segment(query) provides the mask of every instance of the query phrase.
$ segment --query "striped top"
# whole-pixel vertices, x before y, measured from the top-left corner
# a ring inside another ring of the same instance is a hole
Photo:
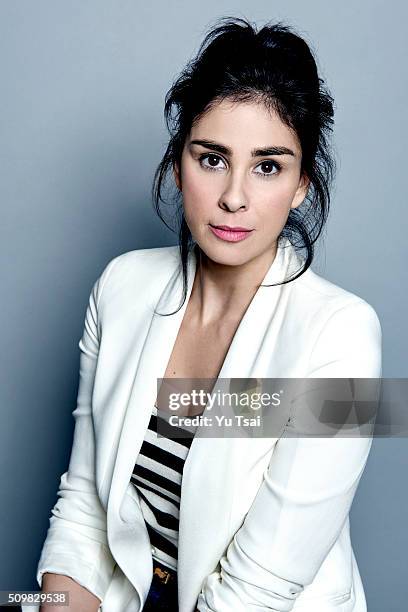
[[[144,517],[152,548],[152,557],[177,571],[179,518],[182,479],[184,464],[194,437],[195,426],[184,429],[169,425],[167,421],[160,416],[161,411],[154,405],[148,427],[135,464],[131,478],[139,496],[141,509]],[[175,430],[184,434],[183,438],[175,438]]]

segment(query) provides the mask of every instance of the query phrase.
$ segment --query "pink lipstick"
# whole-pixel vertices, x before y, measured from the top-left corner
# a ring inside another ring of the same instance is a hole
[[[215,226],[209,225],[210,229],[215,235],[223,240],[230,242],[237,242],[245,239],[251,234],[253,230],[241,227],[231,227],[223,225],[219,226]]]

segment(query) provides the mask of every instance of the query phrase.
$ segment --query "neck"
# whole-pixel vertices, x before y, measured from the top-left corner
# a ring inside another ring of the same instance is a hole
[[[276,257],[277,247],[275,243],[274,248],[243,264],[234,266],[221,264],[210,259],[200,249],[197,264],[196,273],[190,298],[193,307],[195,322],[204,327],[225,320],[235,321],[240,319],[252,300],[258,288]]]

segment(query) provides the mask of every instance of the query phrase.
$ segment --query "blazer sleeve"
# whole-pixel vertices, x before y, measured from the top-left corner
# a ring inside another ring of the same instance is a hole
[[[342,529],[367,460],[372,441],[372,435],[364,437],[283,437],[277,443],[257,494],[241,526],[235,534],[220,562],[220,571],[215,571],[204,580],[197,604],[199,612],[258,610],[290,611],[306,585],[311,583]],[[316,341],[310,357],[309,376],[321,378],[381,378],[381,350],[382,336],[380,323],[374,309],[366,302],[359,298],[330,315]]]
[[[36,579],[41,589],[42,575],[46,572],[68,575],[103,601],[115,564],[108,547],[106,525],[106,513],[100,502],[95,486],[95,444],[91,405],[93,386],[99,351],[100,329],[98,310],[101,294],[107,279],[118,257],[110,261],[94,284],[90,295],[86,312],[83,334],[79,342],[80,354],[79,383],[76,407],[72,414],[75,420],[73,442],[68,469],[61,477],[57,495],[58,499],[51,511],[49,526],[37,568]]]

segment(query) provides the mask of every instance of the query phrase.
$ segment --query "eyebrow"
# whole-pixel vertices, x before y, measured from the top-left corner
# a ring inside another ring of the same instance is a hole
[[[251,152],[251,157],[265,156],[270,155],[289,155],[296,156],[294,151],[284,146],[270,146],[263,148],[253,149]],[[226,146],[211,140],[203,140],[199,139],[197,140],[193,140],[188,144],[192,145],[194,144],[202,146],[206,148],[215,150],[223,154],[232,156],[232,150]]]

